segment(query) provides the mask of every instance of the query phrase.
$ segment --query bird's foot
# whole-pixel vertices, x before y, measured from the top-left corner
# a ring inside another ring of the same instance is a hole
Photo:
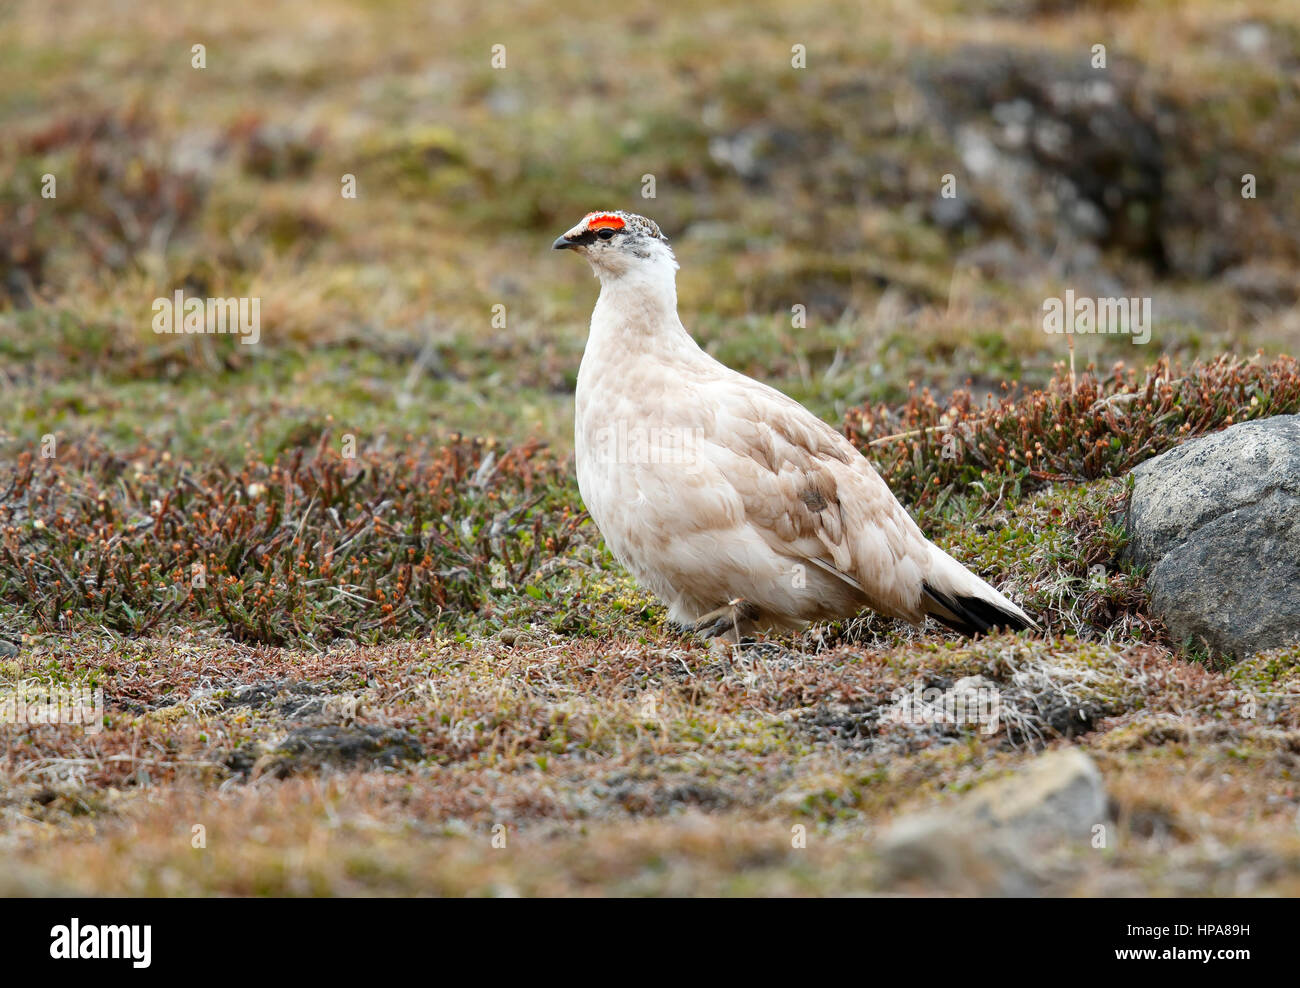
[[[702,616],[689,629],[701,637],[733,643],[741,642],[746,631],[750,630],[754,621],[758,615],[758,608],[742,598],[736,598],[721,607]]]

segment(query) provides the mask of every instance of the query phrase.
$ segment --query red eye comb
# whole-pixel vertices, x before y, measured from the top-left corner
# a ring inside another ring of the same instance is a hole
[[[621,229],[626,226],[625,221],[620,217],[610,214],[589,214],[586,225],[588,230],[613,229]]]

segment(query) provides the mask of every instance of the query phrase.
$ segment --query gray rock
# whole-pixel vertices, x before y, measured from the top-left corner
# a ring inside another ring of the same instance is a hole
[[[1175,639],[1238,659],[1300,639],[1300,416],[1290,415],[1244,423],[1186,443],[1133,469],[1134,487],[1126,515],[1130,559],[1149,568],[1148,582],[1154,610],[1161,616]]]
[[[949,134],[973,188],[962,193],[973,197],[973,211],[989,229],[1010,227],[1021,246],[1040,256],[1054,255],[1061,239],[1096,243],[1145,259],[1159,273],[1167,267],[1163,225],[1168,196],[1164,181],[1166,151],[1160,116],[1169,110],[1149,95],[1152,81],[1139,64],[1115,57],[1103,73],[1091,66],[1087,52],[1057,55],[994,45],[967,45],[933,60],[921,59],[913,70],[930,114]]]
[[[944,809],[905,816],[894,823],[878,842],[886,886],[910,882],[949,892],[979,894],[1030,894],[1039,889],[1039,868],[1048,853],[1061,849],[1091,849],[1097,826],[1105,826],[1110,818],[1109,798],[1096,764],[1081,749],[1071,748],[1044,753],[1015,775],[980,785]]]
[[[895,848],[919,835],[934,831],[995,833],[1013,838],[1021,845],[1041,848],[1067,840],[1089,840],[1096,825],[1108,817],[1108,799],[1099,769],[1083,750],[1071,747],[1044,753],[1024,766],[1017,774],[979,785],[945,809],[905,817],[893,825],[884,843]]]
[[[323,769],[327,767],[368,769],[395,768],[408,761],[417,761],[423,757],[422,747],[414,736],[404,730],[371,725],[320,725],[295,729],[270,753],[259,758],[251,765],[233,756],[227,762],[228,767],[247,775],[251,767],[277,778],[284,778],[302,771]]]
[[[1240,265],[1225,272],[1223,279],[1225,284],[1236,292],[1244,301],[1272,309],[1285,309],[1295,305],[1300,299],[1300,287],[1296,283],[1295,274],[1284,265],[1257,262]]]

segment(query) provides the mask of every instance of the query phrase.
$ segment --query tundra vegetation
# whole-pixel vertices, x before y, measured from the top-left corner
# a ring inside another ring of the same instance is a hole
[[[1000,890],[998,875],[892,870],[877,839],[891,822],[1013,774],[1047,749],[1080,746],[1101,769],[1113,817],[1104,841],[1069,842],[1027,868],[1028,889],[1073,894],[1300,894],[1300,646],[1231,661],[1171,636],[1151,612],[1143,572],[1125,561],[1122,516],[1128,469],[1191,437],[1300,407],[1300,90],[1300,10],[1283,0],[1059,3],[1036,0],[862,4],[760,0],[702,14],[682,3],[530,5],[193,2],[119,7],[21,0],[0,4],[0,699],[103,692],[102,727],[0,722],[0,892],[132,894],[811,894]],[[551,239],[592,208],[629,208],[658,220],[684,263],[678,295],[686,324],[719,359],[800,399],[858,443],[931,538],[1038,616],[1046,632],[965,640],[868,616],[720,651],[679,633],[609,555],[581,505],[571,465],[572,392],[596,283],[548,251]],[[1067,297],[1146,299],[1144,334],[1075,335],[1044,331],[1044,302]],[[259,335],[155,332],[156,299],[258,299]],[[972,676],[998,689],[999,726],[895,716],[899,695],[950,689]]]

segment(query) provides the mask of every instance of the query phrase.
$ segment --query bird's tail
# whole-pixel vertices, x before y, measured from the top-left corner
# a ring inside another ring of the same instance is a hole
[[[931,545],[932,556],[930,568],[924,581],[921,605],[924,612],[955,631],[970,636],[986,633],[995,629],[1021,630],[1026,629],[1041,630],[1038,624],[1019,607],[990,585],[975,575],[938,547]]]

